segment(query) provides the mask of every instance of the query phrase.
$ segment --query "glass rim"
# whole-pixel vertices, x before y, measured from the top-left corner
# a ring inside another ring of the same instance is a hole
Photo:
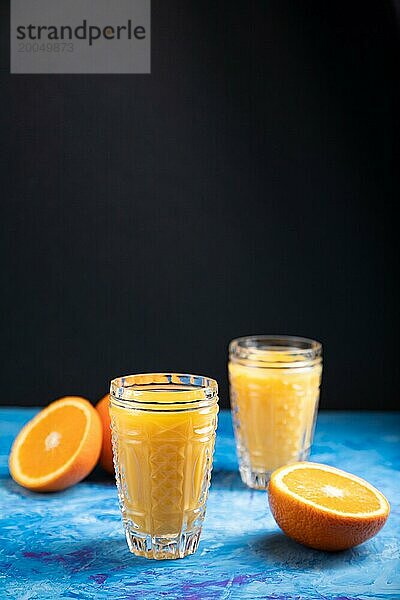
[[[218,386],[217,381],[207,376],[170,372],[151,372],[126,375],[115,378],[110,382],[110,398],[123,403],[158,406],[162,407],[175,406],[189,407],[204,402],[208,403],[218,400]],[[159,392],[167,392],[174,395],[166,401]],[[182,394],[181,399],[178,394]]]
[[[282,335],[267,334],[265,335],[257,335],[243,336],[232,340],[229,345],[229,357],[240,362],[253,362],[257,363],[261,366],[268,366],[277,368],[288,367],[286,368],[303,366],[322,361],[322,343],[313,339],[300,336]]]

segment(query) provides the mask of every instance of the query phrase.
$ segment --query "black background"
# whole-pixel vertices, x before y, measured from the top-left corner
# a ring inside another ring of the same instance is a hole
[[[400,63],[395,10],[391,2],[287,2],[283,1],[201,2],[152,0],[152,74],[124,76],[18,76],[9,74],[9,14],[5,2],[1,9],[1,112],[3,157],[1,162],[2,324],[2,404],[40,405],[65,394],[85,395],[94,401],[104,394],[112,377],[132,372],[171,370],[208,374],[219,379],[222,406],[228,406],[226,371],[227,344],[232,337],[257,333],[299,334],[319,339],[324,345],[325,357],[322,407],[388,409],[399,395],[398,308],[395,275],[397,230],[392,211],[399,195],[396,153]]]

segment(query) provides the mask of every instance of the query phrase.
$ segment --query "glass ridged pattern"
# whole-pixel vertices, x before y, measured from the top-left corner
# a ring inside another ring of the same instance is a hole
[[[129,548],[136,554],[156,559],[181,558],[194,552],[197,547],[204,518],[211,475],[218,407],[217,386],[213,380],[197,376],[169,374],[151,374],[120,378],[111,388],[111,404],[110,408],[115,471],[121,510]]]

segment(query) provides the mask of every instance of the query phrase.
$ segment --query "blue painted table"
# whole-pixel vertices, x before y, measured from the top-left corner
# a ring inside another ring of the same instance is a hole
[[[233,436],[229,412],[220,413],[214,470],[205,525],[199,548],[195,555],[179,561],[151,561],[135,557],[128,552],[122,528],[114,482],[98,470],[84,482],[64,492],[47,495],[31,493],[18,486],[9,477],[7,462],[12,440],[20,428],[36,411],[32,409],[0,409],[0,598],[53,600],[62,598],[130,600],[184,599],[188,600],[227,599],[257,599],[262,598],[307,600],[316,599],[400,599],[400,512],[399,508],[400,478],[400,413],[320,413],[318,421],[312,459],[349,470],[367,479],[383,491],[391,503],[392,511],[387,524],[377,537],[350,551],[329,554],[308,549],[293,542],[280,532],[268,510],[266,493],[244,488],[238,475]]]

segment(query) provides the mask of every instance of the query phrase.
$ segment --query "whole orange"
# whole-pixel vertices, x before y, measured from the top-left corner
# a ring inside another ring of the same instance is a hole
[[[99,414],[102,423],[103,431],[103,436],[102,447],[99,461],[102,467],[111,474],[114,474],[113,454],[111,438],[111,427],[109,411],[109,394],[107,394],[97,403],[96,408]]]

